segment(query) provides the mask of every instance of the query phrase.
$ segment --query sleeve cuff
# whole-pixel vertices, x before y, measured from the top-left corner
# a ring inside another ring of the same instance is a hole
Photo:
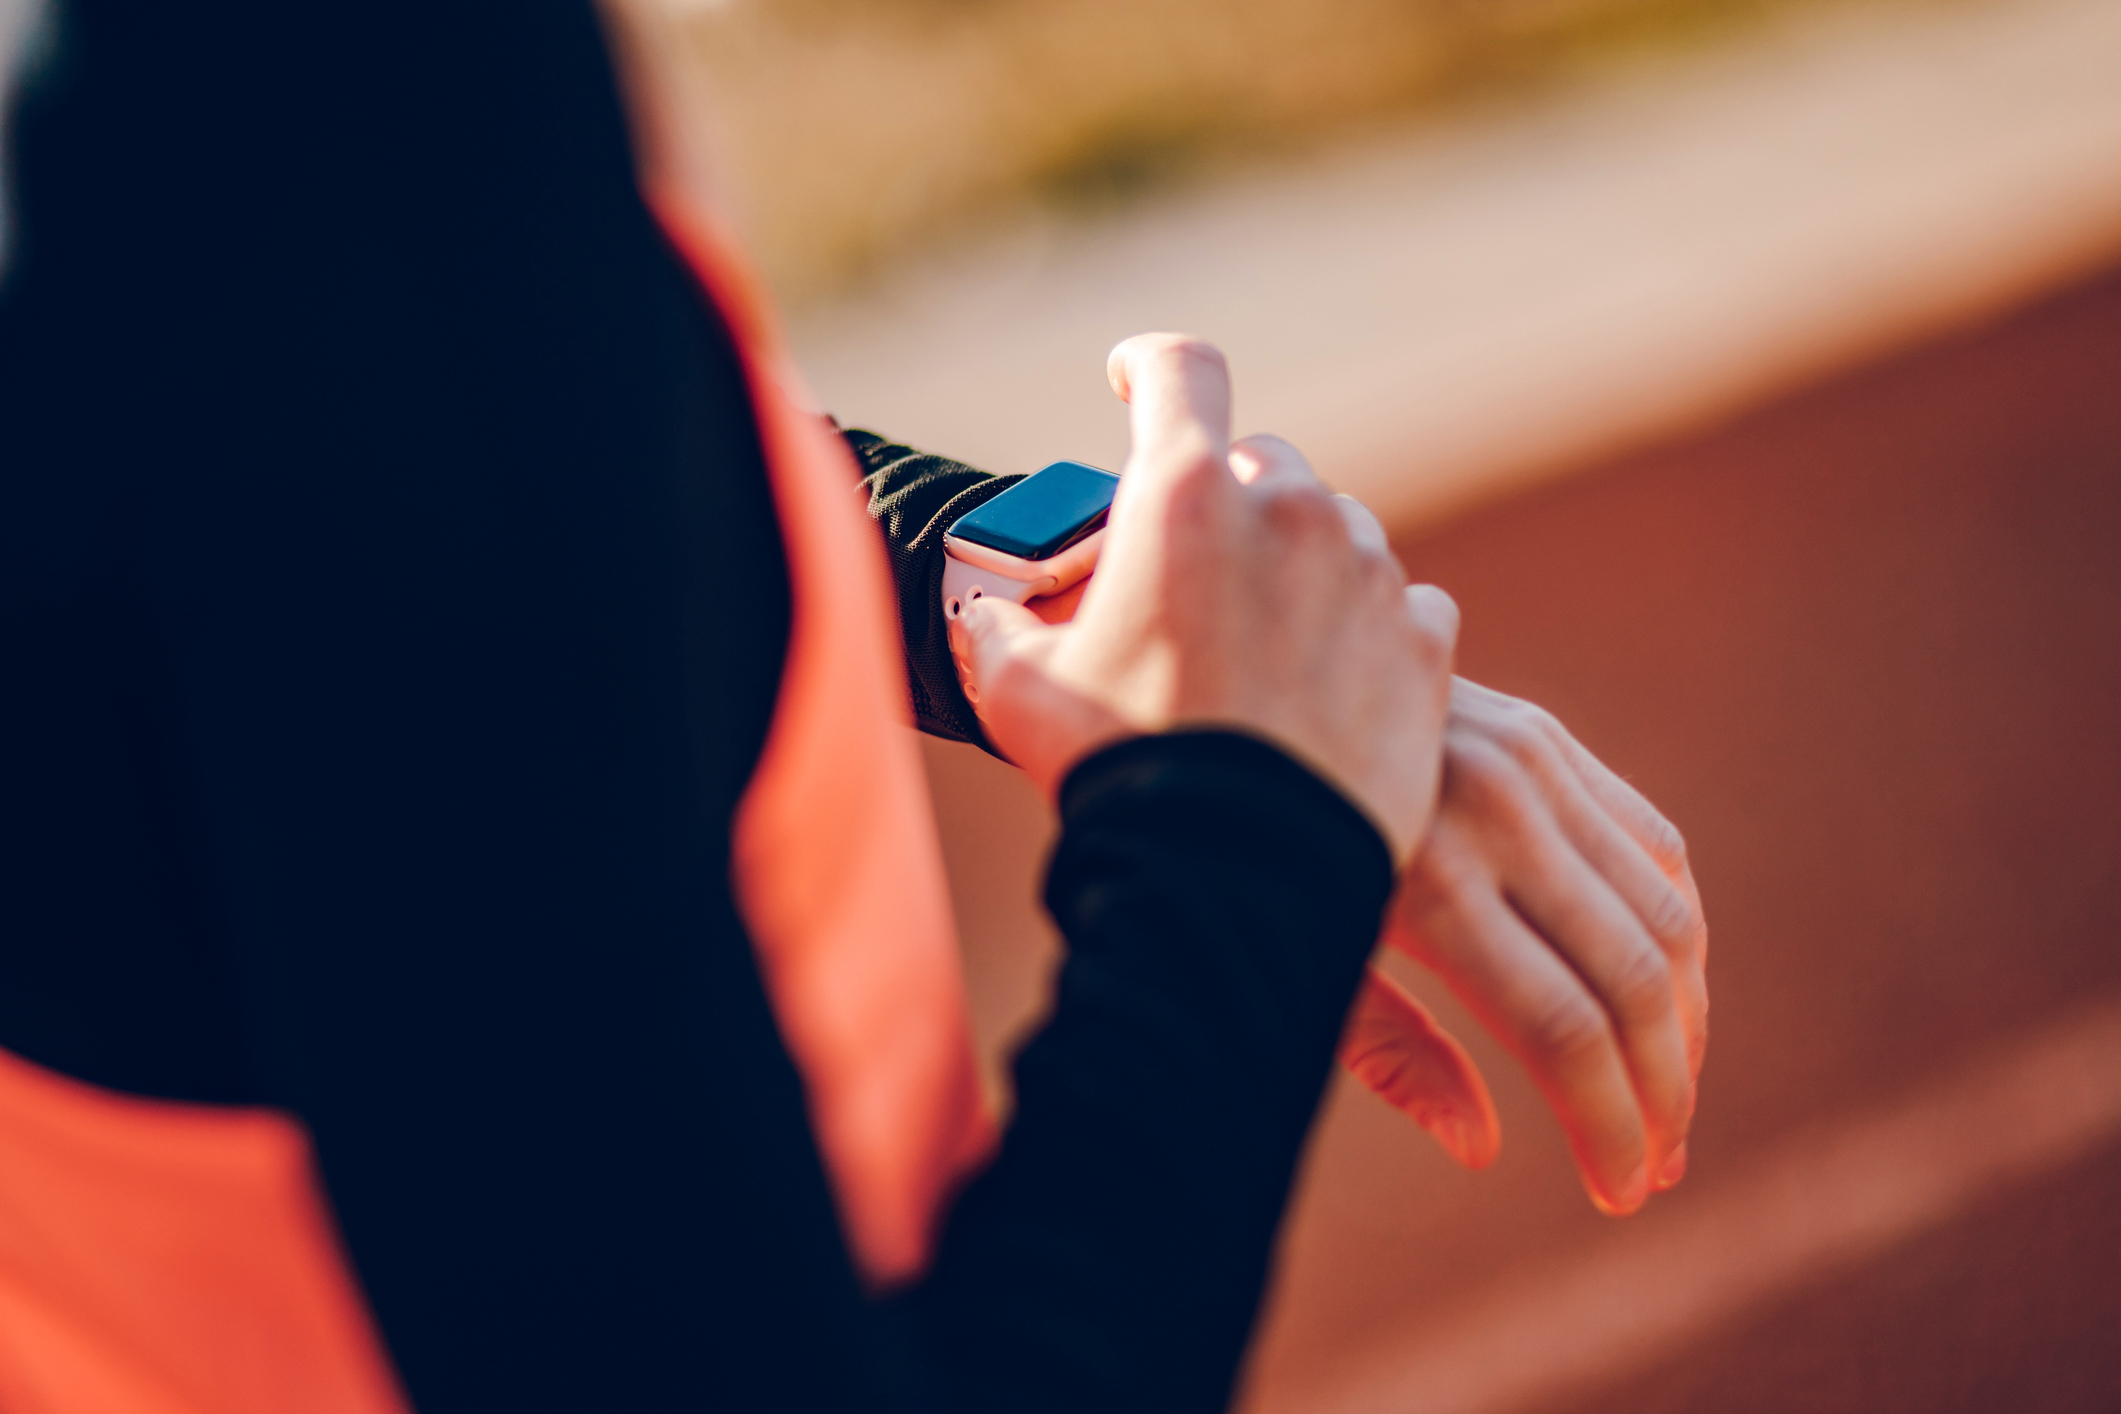
[[[1316,965],[1315,978],[1328,992],[1327,1005],[1343,1010],[1377,937],[1396,877],[1389,846],[1368,815],[1323,778],[1279,748],[1258,737],[1229,729],[1188,729],[1128,739],[1094,753],[1071,769],[1058,794],[1063,831],[1049,879],[1049,890],[1066,890],[1072,880],[1101,867],[1092,858],[1119,848],[1154,857],[1177,890],[1212,888],[1233,904],[1237,895],[1264,884],[1303,920],[1304,952]]]

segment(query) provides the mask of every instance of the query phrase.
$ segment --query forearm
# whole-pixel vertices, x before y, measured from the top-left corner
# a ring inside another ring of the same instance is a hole
[[[1291,1178],[1391,884],[1390,860],[1378,833],[1341,795],[1272,747],[1229,733],[1189,733],[1140,739],[1103,751],[1077,768],[1062,791],[1063,832],[1051,868],[1046,900],[1070,942],[1052,1019],[1017,1060],[1018,1111],[999,1157],[955,1205],[931,1277],[903,1299],[953,1405],[964,1408],[1213,1410],[1222,1408],[1251,1327]]]

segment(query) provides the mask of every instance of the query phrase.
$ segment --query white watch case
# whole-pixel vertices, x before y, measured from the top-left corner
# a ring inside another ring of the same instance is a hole
[[[990,595],[1018,603],[1065,590],[1088,576],[1094,569],[1105,533],[1103,527],[1046,560],[1026,560],[968,540],[944,536],[945,568],[942,585],[942,602],[946,618],[955,621],[971,601]]]

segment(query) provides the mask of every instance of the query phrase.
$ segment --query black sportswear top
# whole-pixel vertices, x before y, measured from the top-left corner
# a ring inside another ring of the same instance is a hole
[[[363,5],[67,3],[10,127],[14,225],[0,329],[0,1045],[71,1076],[142,1095],[285,1106],[308,1124],[347,1249],[418,1409],[1216,1409],[1227,1399],[1296,1159],[1391,882],[1387,850],[1359,811],[1281,752],[1226,732],[1144,738],[1100,752],[1068,779],[1046,898],[1070,945],[1052,1018],[1017,1059],[1018,1109],[999,1156],[954,1202],[931,1274],[884,1300],[861,1293],[728,882],[730,815],[761,749],[786,639],[789,591],[760,449],[727,333],[642,206],[596,19],[578,0],[380,0]],[[975,737],[930,616],[939,524],[999,483],[856,434],[903,590],[918,714],[935,731]]]

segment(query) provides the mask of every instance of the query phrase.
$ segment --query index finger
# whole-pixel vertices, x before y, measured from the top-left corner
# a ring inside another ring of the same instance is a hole
[[[1154,333],[1135,336],[1119,343],[1108,356],[1107,375],[1115,392],[1130,405],[1132,446],[1123,495],[1129,484],[1157,483],[1210,469],[1227,478],[1231,419],[1231,392],[1227,365],[1220,351],[1202,339],[1178,333]]]
[[[1699,889],[1692,874],[1683,836],[1644,796],[1563,729],[1558,735],[1564,756],[1594,801],[1668,878],[1686,904],[1684,917],[1664,920],[1659,939],[1673,950],[1688,1017],[1689,1070],[1698,1077],[1707,1043],[1708,996],[1705,975],[1708,931]]]
[[[1644,796],[1573,737],[1565,727],[1549,718],[1552,739],[1595,800],[1699,909],[1698,892],[1694,888],[1684,840],[1677,828]],[[1509,704],[1515,701],[1504,694],[1461,677],[1454,680],[1454,691],[1465,691],[1481,702]]]
[[[1683,835],[1649,800],[1564,730],[1560,734],[1561,749],[1593,797],[1687,897],[1697,914],[1701,911]]]

